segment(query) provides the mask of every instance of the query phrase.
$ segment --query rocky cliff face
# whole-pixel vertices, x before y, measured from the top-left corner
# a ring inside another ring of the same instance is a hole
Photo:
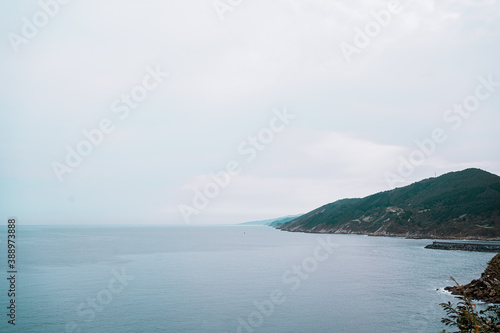
[[[456,295],[463,295],[464,293],[469,297],[473,299],[483,301],[489,303],[500,303],[500,252],[491,260],[488,266],[479,279],[471,281],[469,284],[459,287],[456,286],[452,287],[446,287],[445,289]]]

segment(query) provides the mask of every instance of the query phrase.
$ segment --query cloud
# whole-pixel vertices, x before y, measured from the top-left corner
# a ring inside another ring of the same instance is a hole
[[[352,42],[356,27],[364,28],[376,12],[387,8],[388,1],[263,0],[245,1],[221,21],[209,1],[123,1],[70,2],[17,54],[13,52],[7,38],[3,38],[0,87],[4,93],[1,102],[0,161],[0,179],[9,189],[0,197],[12,209],[22,212],[31,223],[78,220],[138,221],[142,218],[157,223],[179,222],[178,203],[189,199],[191,190],[207,181],[208,172],[221,169],[230,159],[242,160],[237,151],[238,144],[267,124],[272,108],[285,105],[298,119],[251,163],[243,164],[243,171],[199,221],[231,221],[300,212],[343,197],[362,196],[387,188],[383,173],[396,169],[400,156],[407,156],[415,147],[415,140],[426,138],[435,127],[443,126],[443,112],[472,93],[479,77],[491,74],[500,81],[498,57],[500,14],[497,1],[400,1],[404,9],[348,65],[338,45],[342,42]],[[500,140],[497,111],[500,101],[499,90],[457,131],[407,180],[413,181],[442,172],[475,165],[500,174],[500,162],[494,143]],[[64,159],[67,145],[74,146],[82,139],[82,130],[95,128],[103,117],[113,117],[111,103],[142,81],[146,67],[158,64],[172,75],[121,123],[116,119],[117,130],[61,185],[51,170],[51,161]],[[0,35],[21,31],[23,16],[29,17],[40,8],[36,2],[22,3],[8,2],[0,13]],[[76,199],[70,205],[68,195]]]

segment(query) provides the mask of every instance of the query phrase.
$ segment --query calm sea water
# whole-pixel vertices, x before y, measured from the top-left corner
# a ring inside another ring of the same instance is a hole
[[[450,274],[463,284],[478,277],[494,254],[423,249],[430,241],[348,235],[324,235],[283,232],[264,226],[178,227],[39,227],[21,226],[18,230],[18,271],[16,283],[16,327],[7,324],[7,301],[6,259],[2,259],[0,289],[1,315],[0,332],[11,332],[224,332],[437,332],[443,327],[440,322],[443,312],[438,304],[455,298],[437,289],[451,285]],[[6,258],[6,230],[1,230],[0,237],[1,258]]]

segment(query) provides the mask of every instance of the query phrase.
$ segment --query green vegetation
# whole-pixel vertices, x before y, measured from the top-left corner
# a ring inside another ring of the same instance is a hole
[[[420,238],[459,238],[500,239],[500,177],[479,169],[467,169],[462,171],[449,173],[436,178],[426,179],[416,183],[389,191],[377,193],[364,198],[339,200],[321,207],[280,226],[278,228],[289,231],[352,233],[376,235],[401,236]]]
[[[456,306],[450,302],[440,304],[446,313],[447,317],[443,318],[441,322],[448,326],[458,328],[462,332],[476,332],[481,333],[500,332],[500,305],[494,305],[490,306],[485,310],[477,311],[476,307],[473,303],[471,299],[467,294],[462,286],[461,286],[452,278],[455,282],[460,290],[462,290],[462,295],[456,296],[459,300]],[[442,330],[441,333],[447,333],[446,330]]]
[[[447,316],[440,321],[446,325],[457,328],[462,332],[500,332],[500,305],[495,305],[489,306],[485,310],[477,311],[476,307],[472,299],[483,301],[490,304],[494,303],[496,304],[500,303],[500,254],[498,254],[490,260],[487,267],[479,279],[471,281],[468,285],[460,286],[452,276],[452,279],[457,286],[451,287],[444,288],[450,291],[457,296],[459,302],[455,305],[450,302],[440,304],[445,311]],[[444,329],[441,333],[447,333]]]

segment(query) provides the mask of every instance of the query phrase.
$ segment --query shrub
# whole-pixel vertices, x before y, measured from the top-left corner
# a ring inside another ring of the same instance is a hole
[[[441,322],[447,326],[459,328],[459,332],[480,333],[500,332],[500,306],[496,305],[490,306],[486,309],[478,312],[470,297],[468,297],[463,288],[456,281],[452,276],[451,278],[457,285],[462,294],[455,297],[459,300],[456,306],[450,302],[440,304],[443,308],[448,317],[442,318]],[[442,330],[441,333],[447,333],[446,330]]]

